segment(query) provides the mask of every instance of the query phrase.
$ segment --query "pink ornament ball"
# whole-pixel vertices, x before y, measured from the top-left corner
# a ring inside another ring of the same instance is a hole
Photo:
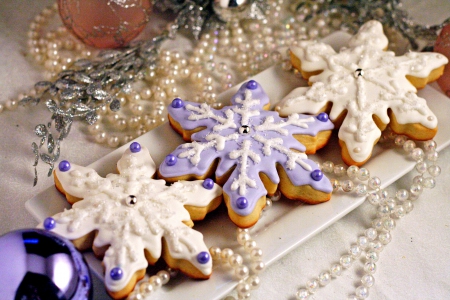
[[[450,24],[447,24],[442,30],[435,43],[434,51],[442,54],[446,56],[450,60]],[[445,94],[450,98],[450,63],[445,66],[444,73],[437,81],[440,87]]]
[[[59,13],[62,21],[68,29],[72,33],[85,44],[98,48],[116,48],[125,46],[142,31],[149,20],[152,7],[152,0],[58,0]]]

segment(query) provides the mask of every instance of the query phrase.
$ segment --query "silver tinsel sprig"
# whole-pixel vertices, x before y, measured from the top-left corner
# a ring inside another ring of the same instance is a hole
[[[39,145],[33,142],[32,150],[35,155],[35,172],[34,185],[38,184],[37,167],[39,159],[50,166],[48,176],[52,174],[54,167],[60,156],[60,144],[69,135],[72,124],[75,120],[80,119],[90,124],[94,124],[99,118],[98,111],[106,106],[113,111],[120,111],[120,102],[116,97],[120,92],[128,93],[134,80],[143,78],[143,71],[147,68],[156,64],[160,46],[169,36],[168,31],[149,41],[142,41],[135,43],[124,49],[118,50],[107,50],[100,52],[96,60],[80,59],[73,64],[71,69],[60,72],[54,81],[41,81],[35,84],[36,97],[27,96],[20,101],[21,105],[37,104],[43,100],[48,110],[52,113],[51,121],[46,124],[40,124],[35,127],[35,133],[40,139]],[[58,134],[55,138],[51,131],[52,123]],[[45,145],[47,151],[43,151]]]
[[[386,27],[393,29],[402,35],[409,43],[411,49],[418,50],[421,48],[430,48],[434,43],[441,28],[450,22],[450,17],[440,24],[430,26],[418,24],[411,19],[407,12],[402,9],[402,0],[301,0],[295,0],[292,6],[298,12],[305,14],[305,22],[313,20],[318,16],[333,16],[340,15],[341,29],[348,31],[353,34],[366,22],[370,20],[378,20]],[[420,41],[426,44],[421,46]]]
[[[231,17],[238,19],[261,19],[265,18],[265,12],[268,8],[268,4],[266,0],[246,0],[240,1],[230,0],[229,4],[226,8],[218,7],[218,2],[213,0],[155,0],[154,4],[156,8],[162,11],[171,11],[176,12],[177,16],[172,26],[172,30],[175,31],[182,29],[186,30],[192,34],[197,40],[203,32],[222,27],[228,21],[230,21]]]

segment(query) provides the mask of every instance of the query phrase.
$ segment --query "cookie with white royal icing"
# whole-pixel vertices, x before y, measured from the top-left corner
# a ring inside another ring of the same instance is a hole
[[[280,118],[277,112],[264,110],[269,107],[269,99],[259,84],[252,80],[243,84],[231,100],[233,106],[227,106],[219,110],[212,108],[206,104],[193,103],[176,98],[168,108],[170,125],[190,143],[183,144],[166,157],[165,161],[159,167],[158,176],[168,181],[199,179],[215,177],[218,184],[223,185],[224,197],[230,219],[238,226],[242,228],[250,227],[256,223],[266,203],[266,195],[273,195],[278,188],[287,198],[314,204],[329,201],[332,189],[330,182],[322,173],[316,163],[307,158],[306,153],[313,153],[325,144],[330,136],[333,126],[326,113],[315,116],[293,114],[286,118]]]
[[[81,250],[91,248],[98,257],[103,257],[105,287],[109,294],[116,299],[124,298],[132,291],[137,281],[142,278],[149,263],[154,264],[161,256],[171,268],[178,269],[194,278],[208,279],[212,270],[212,264],[207,247],[204,243],[202,234],[192,229],[193,220],[202,220],[207,213],[220,205],[222,198],[222,188],[209,179],[187,182],[179,181],[167,187],[165,180],[157,180],[152,178],[156,170],[155,164],[150,156],[148,149],[134,141],[116,164],[120,174],[109,174],[104,178],[98,175],[95,170],[61,161],[58,169],[54,172],[56,184],[59,190],[66,195],[70,202],[76,201],[71,208],[46,219],[41,226],[71,240]]]
[[[388,45],[388,40],[384,34],[382,26],[378,21],[369,21],[362,26],[356,35],[351,38],[347,45],[337,53],[327,44],[315,41],[302,41],[296,46],[290,48],[291,60],[295,68],[300,71],[311,87],[296,88],[277,105],[276,110],[283,116],[295,113],[307,113],[316,114],[324,111],[329,112],[330,119],[339,127],[339,141],[342,147],[342,159],[349,165],[362,165],[370,158],[373,147],[381,136],[381,132],[389,125],[396,134],[403,134],[415,140],[428,140],[434,137],[437,131],[437,118],[427,105],[426,101],[416,95],[417,89],[423,88],[427,83],[435,80],[441,76],[445,65],[448,61],[446,57],[437,53],[420,53],[410,52],[398,57],[392,51],[385,51]]]

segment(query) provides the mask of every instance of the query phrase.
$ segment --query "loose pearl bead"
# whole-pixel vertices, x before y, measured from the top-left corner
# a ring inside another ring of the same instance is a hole
[[[235,272],[236,277],[239,279],[244,279],[248,277],[249,273],[249,269],[248,267],[244,265],[239,265],[241,266],[236,267]]]
[[[250,285],[251,289],[256,289],[260,286],[261,282],[260,278],[256,275],[252,275],[248,277],[246,281]]]
[[[237,240],[240,245],[244,245],[245,243],[246,242],[251,240],[251,236],[246,232],[239,232],[237,236]]]
[[[323,272],[321,273],[320,273],[318,277],[319,283],[322,286],[324,286],[331,282],[331,276],[329,272]]]
[[[164,285],[168,283],[170,279],[170,275],[168,271],[164,270],[162,270],[157,272],[157,276],[161,279],[162,285]]]
[[[162,285],[162,281],[160,277],[155,275],[153,276],[151,276],[148,280],[148,282],[156,288],[161,287]]]
[[[234,254],[233,250],[232,250],[228,248],[224,248],[226,249],[222,249],[221,253],[221,257],[224,262],[228,261],[229,257],[230,257]]]
[[[340,276],[342,273],[342,266],[338,264],[335,264],[331,266],[330,271],[331,275],[334,277]]]
[[[106,132],[100,132],[96,134],[95,139],[97,143],[103,143],[107,140],[107,136]]]
[[[249,284],[245,282],[241,282],[237,285],[236,290],[238,293],[239,294],[246,294],[250,292],[251,288]]]
[[[237,254],[234,254],[229,257],[228,261],[230,265],[230,266],[235,267],[239,266],[243,264],[243,257],[241,255]]]
[[[139,286],[139,291],[146,296],[147,296],[154,292],[155,288],[153,285],[148,282],[142,282]]]
[[[263,251],[259,248],[253,248],[250,252],[250,256],[253,261],[258,261],[262,258],[263,254]]]
[[[264,270],[265,268],[265,263],[261,261],[256,261],[258,262],[253,262],[251,266],[252,271],[256,274],[258,274]]]
[[[309,292],[305,289],[299,289],[296,294],[296,298],[299,300],[306,300],[310,298],[309,296],[310,296]]]
[[[209,251],[211,256],[213,260],[217,260],[221,258],[221,249],[218,247],[214,246],[209,249]]]
[[[115,147],[119,146],[120,142],[120,141],[119,137],[118,137],[114,135],[115,136],[110,136],[107,141],[108,146],[115,148]]]
[[[316,279],[312,280],[308,280],[306,283],[306,287],[309,293],[313,294],[318,290],[319,286],[319,281]]]
[[[13,111],[14,110],[18,107],[18,101],[13,99],[10,99],[6,101],[5,105],[6,109]]]

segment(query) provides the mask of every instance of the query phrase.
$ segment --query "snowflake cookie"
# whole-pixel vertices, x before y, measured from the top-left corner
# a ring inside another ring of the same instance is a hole
[[[62,160],[54,174],[57,188],[66,195],[70,202],[75,202],[71,208],[46,219],[41,226],[71,240],[81,250],[92,248],[97,257],[102,257],[105,271],[104,280],[107,291],[114,298],[119,299],[127,296],[133,289],[137,281],[142,278],[149,263],[153,264],[162,256],[169,267],[180,270],[193,278],[207,279],[211,275],[212,264],[208,249],[204,243],[202,234],[192,229],[192,220],[204,219],[206,213],[218,207],[222,199],[222,189],[210,179],[187,182],[181,181],[168,186],[164,180],[152,179],[156,168],[147,148],[134,141],[125,152],[117,164],[119,174],[109,174],[104,178],[98,175],[94,169],[78,166]]]
[[[389,124],[393,131],[417,140],[427,140],[433,138],[437,131],[437,118],[428,107],[425,100],[416,95],[417,88],[423,88],[427,83],[437,79],[442,73],[445,65],[448,61],[445,56],[437,53],[418,53],[410,52],[398,57],[392,52],[386,50],[388,43],[381,24],[377,21],[369,21],[362,26],[356,35],[349,40],[347,48],[342,48],[337,54],[330,45],[315,41],[302,41],[296,46],[291,48],[291,60],[295,68],[301,71],[304,78],[309,80],[310,87],[297,88],[284,98],[275,109],[283,116],[293,113],[308,113],[315,114],[325,111],[329,112],[330,119],[339,127],[339,140],[342,147],[342,159],[349,165],[362,165],[370,158],[373,147],[380,137],[382,132]]]
[[[277,112],[264,110],[269,107],[269,99],[257,82],[251,81],[243,84],[231,100],[233,105],[217,110],[205,104],[189,102],[176,98],[168,108],[170,125],[186,139],[193,142],[180,145],[175,151],[168,155],[159,168],[159,176],[171,182],[179,180],[202,179],[215,176],[218,184],[223,185],[224,197],[230,218],[238,227],[245,228],[254,225],[266,203],[266,194],[273,195],[278,188],[287,198],[303,201],[312,204],[320,203],[329,200],[332,189],[330,182],[322,173],[314,162],[308,159],[306,153],[313,153],[328,142],[333,126],[326,113],[320,114],[316,117],[296,114],[292,114],[287,118],[280,118]]]

